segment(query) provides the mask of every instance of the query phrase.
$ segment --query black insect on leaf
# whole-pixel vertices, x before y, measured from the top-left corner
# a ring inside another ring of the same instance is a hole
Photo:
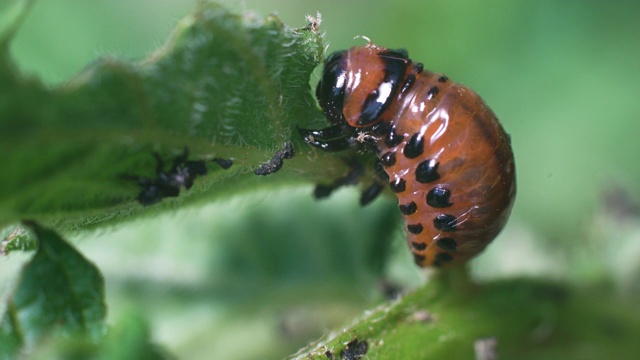
[[[260,176],[264,176],[275,173],[281,169],[283,165],[284,159],[292,159],[295,155],[295,151],[291,142],[287,142],[281,150],[278,150],[268,162],[260,166],[254,173]]]

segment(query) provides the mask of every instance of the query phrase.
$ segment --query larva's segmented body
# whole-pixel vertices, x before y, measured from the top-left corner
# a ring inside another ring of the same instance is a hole
[[[387,175],[391,190],[399,197],[399,208],[405,219],[409,245],[419,266],[439,266],[466,261],[480,252],[500,231],[508,219],[515,196],[515,175],[514,160],[509,138],[493,113],[474,91],[450,80],[446,77],[423,69],[422,64],[412,62],[404,50],[390,50],[370,44],[331,55],[326,61],[323,76],[317,88],[318,100],[333,126],[323,130],[316,130],[311,144],[332,151],[346,147],[345,135],[337,136],[336,128],[352,137],[355,129],[375,136],[380,162]]]

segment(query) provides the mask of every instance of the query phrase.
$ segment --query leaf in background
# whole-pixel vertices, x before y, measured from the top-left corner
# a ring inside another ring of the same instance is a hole
[[[132,313],[127,313],[125,317],[109,328],[107,335],[98,343],[85,336],[57,337],[51,341],[45,341],[27,354],[21,354],[21,359],[31,359],[35,360],[44,359],[94,359],[98,360],[127,359],[153,360],[170,359],[176,358],[162,348],[150,342],[150,332],[146,323],[139,315]]]
[[[30,7],[34,2],[31,0],[6,0],[0,4],[0,46],[4,47],[8,41],[14,34],[21,22],[27,14]]]
[[[0,353],[7,355],[14,353],[21,347],[31,348],[48,335],[52,333],[75,334],[85,335],[94,340],[98,340],[103,335],[106,310],[104,299],[104,281],[97,268],[68,244],[53,231],[42,228],[34,223],[25,223],[34,233],[39,243],[39,247],[33,259],[24,267],[19,281],[8,301],[6,312],[0,324]]]
[[[95,357],[98,359],[139,359],[152,360],[168,359],[172,358],[167,352],[150,342],[151,335],[147,323],[134,313],[129,313],[121,319],[115,327],[110,329],[101,347],[99,356]]]
[[[296,123],[323,123],[324,119],[309,89],[309,76],[323,56],[322,38],[316,28],[290,29],[273,16],[262,19],[231,14],[218,5],[203,3],[196,13],[182,20],[165,46],[139,64],[112,59],[100,59],[62,87],[48,89],[39,80],[22,76],[10,58],[6,48],[0,49],[0,150],[5,155],[0,173],[0,223],[11,223],[23,218],[33,218],[59,228],[68,229],[119,218],[141,210],[135,199],[140,189],[134,181],[123,179],[123,175],[153,177],[155,166],[152,151],[156,150],[168,161],[188,146],[191,151],[191,159],[234,158],[234,166],[228,170],[221,170],[212,164],[208,175],[198,179],[191,190],[183,192],[179,201],[200,199],[253,188],[274,182],[297,182],[321,178],[342,164],[326,170],[327,161],[337,162],[335,157],[319,154],[309,161],[312,151],[295,132]],[[287,141],[292,141],[299,157],[287,161],[283,175],[257,178],[251,170],[269,159]],[[175,202],[165,199],[161,206],[175,206]]]

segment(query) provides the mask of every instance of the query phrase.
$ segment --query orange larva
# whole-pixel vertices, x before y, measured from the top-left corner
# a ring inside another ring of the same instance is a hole
[[[425,70],[422,64],[412,62],[405,50],[391,50],[371,44],[334,53],[326,60],[323,74],[316,91],[319,103],[333,126],[320,130],[300,130],[309,144],[328,151],[337,151],[360,145],[363,138],[374,139],[379,161],[388,177],[389,186],[399,199],[399,208],[405,220],[409,246],[419,266],[442,266],[466,261],[484,249],[503,228],[511,211],[516,192],[514,160],[509,138],[494,114],[474,91],[450,80],[445,76]]]

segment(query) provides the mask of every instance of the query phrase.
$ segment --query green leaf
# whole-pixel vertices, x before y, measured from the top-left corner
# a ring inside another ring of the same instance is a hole
[[[146,322],[134,313],[127,313],[115,326],[111,327],[104,338],[98,343],[83,334],[74,334],[74,336],[57,337],[49,341],[44,342],[27,354],[22,354],[24,359],[76,359],[80,360],[89,359],[124,359],[157,360],[174,358],[163,349],[150,342],[150,332]]]
[[[95,357],[98,359],[139,359],[152,360],[168,359],[172,358],[167,352],[150,342],[150,331],[146,322],[140,318],[137,314],[131,313],[121,319],[115,328],[110,329],[101,347],[99,356]]]
[[[22,21],[26,16],[33,2],[32,0],[5,0],[0,5],[0,46],[6,46],[7,41],[12,37]]]
[[[323,56],[322,37],[315,27],[292,29],[285,26],[275,16],[259,19],[251,15],[234,15],[217,5],[205,3],[192,15],[182,20],[167,43],[142,62],[129,62],[106,58],[97,61],[67,83],[54,89],[47,88],[38,80],[20,75],[4,47],[0,53],[0,153],[5,154],[0,175],[0,223],[11,223],[23,218],[32,218],[58,228],[66,229],[98,224],[140,212],[142,208],[135,200],[141,188],[129,176],[155,177],[155,162],[152,152],[157,151],[168,163],[186,147],[190,149],[190,159],[234,158],[234,166],[225,171],[210,162],[208,175],[198,178],[190,191],[183,190],[180,197],[162,200],[160,208],[175,207],[178,203],[210,200],[214,197],[276,183],[281,184],[326,178],[327,162],[336,163],[328,172],[338,174],[345,169],[335,157],[314,153],[294,130],[297,124],[308,126],[325,122],[309,89],[310,75]],[[297,157],[287,161],[283,173],[265,177],[254,176],[253,169],[271,158],[289,140],[296,147]]]
[[[480,358],[474,347],[494,343],[499,359],[633,359],[640,351],[640,344],[636,341],[640,334],[640,318],[634,306],[618,299],[615,294],[599,289],[579,289],[562,284],[522,279],[499,281],[478,285],[467,284],[446,279],[437,279],[394,302],[383,305],[371,311],[352,325],[321,340],[296,354],[296,360],[357,358],[357,354],[366,353],[365,359],[467,359]]]
[[[1,353],[7,355],[14,353],[21,347],[32,348],[44,338],[52,333],[63,334],[82,334],[95,341],[102,337],[104,330],[104,320],[106,313],[106,307],[104,303],[104,281],[97,268],[68,244],[53,231],[42,228],[32,222],[25,223],[34,233],[40,245],[35,255],[22,271],[21,276],[12,294],[9,298],[6,312],[0,324],[0,335]]]

